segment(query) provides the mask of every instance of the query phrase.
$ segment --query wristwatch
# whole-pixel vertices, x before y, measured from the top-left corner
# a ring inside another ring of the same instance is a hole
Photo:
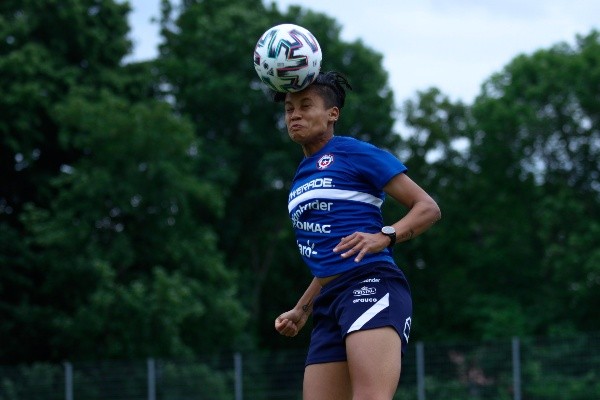
[[[390,241],[390,243],[387,248],[389,248],[393,247],[396,242],[396,234],[395,229],[391,226],[385,226],[381,228],[381,233],[389,237]]]

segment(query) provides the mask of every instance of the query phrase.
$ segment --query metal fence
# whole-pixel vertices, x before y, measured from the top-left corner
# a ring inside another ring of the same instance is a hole
[[[136,361],[66,362],[62,364],[37,363],[28,365],[0,366],[0,400],[182,400],[186,399],[219,400],[252,400],[301,399],[304,351],[280,351],[268,353],[240,353],[199,358],[192,360],[166,360],[152,359]],[[558,339],[518,339],[480,343],[457,342],[449,343],[417,343],[410,346],[403,362],[402,378],[394,400],[450,400],[481,399],[510,400],[600,400],[600,334]]]

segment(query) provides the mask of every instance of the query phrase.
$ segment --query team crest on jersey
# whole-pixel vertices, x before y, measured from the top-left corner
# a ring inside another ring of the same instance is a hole
[[[323,170],[330,166],[333,162],[334,158],[333,154],[324,154],[317,162],[317,167],[319,170]]]

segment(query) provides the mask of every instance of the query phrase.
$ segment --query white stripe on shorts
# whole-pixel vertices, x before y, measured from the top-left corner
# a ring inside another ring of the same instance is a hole
[[[364,324],[365,324],[377,315],[381,311],[389,306],[389,293],[384,296],[376,303],[362,314],[352,325],[347,332],[348,333],[361,329]]]

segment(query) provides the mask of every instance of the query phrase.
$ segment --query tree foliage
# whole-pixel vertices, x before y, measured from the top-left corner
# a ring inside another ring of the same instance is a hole
[[[591,32],[588,36],[578,37],[576,45],[559,44],[549,49],[518,57],[483,84],[481,94],[471,107],[451,103],[436,90],[419,94],[417,101],[409,102],[405,108],[407,124],[415,130],[409,141],[412,158],[422,162],[429,152],[439,158],[426,167],[433,180],[425,180],[426,186],[439,196],[444,216],[443,223],[434,230],[431,246],[442,247],[427,253],[430,258],[421,271],[415,271],[413,282],[419,285],[423,279],[431,291],[420,299],[424,303],[431,300],[432,292],[439,303],[433,307],[423,306],[429,336],[437,330],[443,335],[485,337],[536,334],[561,334],[600,328],[592,315],[598,304],[599,267],[598,251],[600,243],[598,234],[600,135],[597,92],[600,67],[600,45],[597,32]]]
[[[273,318],[293,305],[311,278],[297,251],[285,206],[290,183],[302,153],[287,137],[280,105],[274,104],[252,68],[252,50],[258,37],[270,26],[289,21],[306,27],[317,36],[325,54],[323,69],[341,71],[353,85],[335,133],[362,138],[398,154],[409,168],[408,174],[439,201],[444,219],[425,235],[396,247],[395,257],[410,279],[415,303],[414,338],[490,338],[520,335],[561,335],[600,329],[593,312],[600,304],[600,182],[600,99],[600,40],[597,32],[526,55],[518,56],[483,83],[481,94],[472,104],[454,103],[434,87],[418,93],[401,107],[402,136],[398,134],[394,98],[380,54],[358,41],[347,43],[340,39],[341,26],[331,17],[295,6],[283,11],[257,0],[171,1],[162,0],[160,25],[163,39],[157,60],[125,64],[132,43],[127,39],[129,4],[110,0],[24,1],[6,0],[0,6],[0,115],[0,362],[102,358],[179,357],[243,347],[275,348],[293,345],[273,331]],[[406,211],[391,202],[384,203],[385,220],[398,220]],[[302,347],[308,339],[307,328],[294,343]]]
[[[224,203],[218,186],[203,178],[200,168],[204,148],[187,119],[177,116],[168,104],[149,98],[154,86],[147,79],[152,76],[147,66],[120,66],[128,50],[126,14],[129,6],[112,2],[82,1],[68,3],[51,2],[41,11],[38,2],[3,2],[3,28],[11,38],[0,59],[5,93],[0,105],[13,118],[4,120],[1,128],[3,173],[8,182],[2,185],[0,297],[2,350],[0,360],[11,361],[141,357],[151,355],[184,356],[231,346],[240,336],[246,318],[236,294],[234,275],[224,267],[223,257],[217,248],[218,238],[210,223],[222,216]],[[221,322],[219,315],[227,315],[231,318]]]
[[[522,215],[511,215],[514,224],[513,237],[518,237],[520,243],[527,243],[532,256],[527,263],[520,263],[520,267],[532,265],[532,278],[545,283],[539,294],[544,298],[543,302],[536,301],[525,309],[531,314],[537,332],[549,326],[555,329],[568,328],[600,329],[591,314],[598,305],[600,278],[598,221],[600,214],[600,101],[597,95],[600,84],[600,37],[596,31],[586,36],[577,36],[575,45],[559,44],[547,50],[539,50],[532,55],[516,57],[504,70],[485,83],[483,93],[473,107],[482,135],[477,157],[491,159],[491,146],[495,146],[503,157],[502,164],[488,165],[482,173],[490,173],[492,168],[504,172],[495,182],[497,186],[512,181],[526,182],[529,190],[513,200],[513,205],[519,200],[524,204]],[[501,147],[497,140],[505,140]]]

